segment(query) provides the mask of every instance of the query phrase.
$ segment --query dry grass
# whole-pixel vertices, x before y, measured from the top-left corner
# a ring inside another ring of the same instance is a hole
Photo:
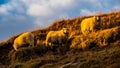
[[[83,19],[92,16],[86,16],[74,18],[72,19],[55,21],[53,24],[48,27],[43,29],[38,29],[31,32],[35,35],[35,47],[27,48],[22,48],[17,51],[14,50],[12,46],[15,38],[20,35],[20,34],[10,37],[9,39],[5,41],[0,43],[0,67],[2,68],[6,67],[7,68],[40,68],[38,67],[45,68],[58,68],[62,67],[67,68],[87,68],[85,67],[94,68],[99,68],[97,67],[104,68],[116,68],[120,67],[120,26],[120,12],[111,12],[113,13],[103,14],[99,14],[97,15],[102,17],[102,26],[99,26],[97,32],[90,33],[88,36],[83,36],[81,33],[80,24]],[[48,48],[50,47],[45,47],[44,43],[46,38],[47,33],[51,30],[59,30],[64,27],[69,28],[70,32],[69,40],[65,46],[61,47],[56,47],[52,49]]]
[[[97,46],[102,47],[111,45],[111,43],[113,43],[117,41],[119,44],[118,40],[120,41],[120,26],[112,28],[109,29],[105,29],[97,32],[94,32],[90,34],[87,35],[89,36],[78,35],[80,36],[75,36],[73,40],[71,46],[70,44],[70,48],[81,49],[89,49],[89,48]],[[118,44],[114,45],[116,44],[112,45],[114,46],[118,45]]]

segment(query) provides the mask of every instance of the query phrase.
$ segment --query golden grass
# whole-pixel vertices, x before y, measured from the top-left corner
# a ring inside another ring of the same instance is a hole
[[[35,68],[44,67],[42,68],[49,66],[52,68],[53,67],[60,67],[63,65],[68,64],[72,62],[72,64],[67,66],[68,67],[75,67],[79,68],[91,67],[89,68],[98,67],[116,67],[120,66],[119,61],[120,61],[119,57],[120,57],[120,18],[120,12],[110,12],[112,13],[104,14],[99,14],[97,15],[102,17],[102,26],[99,26],[97,30],[97,32],[94,32],[87,35],[89,36],[83,36],[81,32],[80,24],[82,20],[92,16],[84,16],[71,19],[64,20],[64,19],[57,21],[53,22],[53,24],[52,24],[46,28],[34,30],[32,32],[35,36],[35,45],[37,46],[30,48],[22,48],[17,51],[14,51],[12,46],[15,38],[22,34],[22,33],[15,35],[11,37],[7,40],[3,42],[0,42],[0,67],[8,67],[12,68],[23,67],[37,67]],[[69,28],[70,32],[69,40],[65,46],[64,47],[60,47],[53,49],[49,49],[47,46],[46,48],[44,44],[46,37],[47,33],[51,30],[59,30],[64,27]],[[70,46],[70,50],[69,48]]]
[[[81,49],[87,49],[85,48],[89,49],[89,47],[93,47],[98,46],[100,47],[112,45],[110,44],[113,43],[117,41],[118,43],[118,39],[120,42],[120,26],[112,28],[109,29],[106,29],[99,31],[88,34],[88,36],[82,36],[84,35],[77,36],[76,35],[72,41],[72,45],[71,43],[70,48]],[[114,45],[115,47],[115,44]]]

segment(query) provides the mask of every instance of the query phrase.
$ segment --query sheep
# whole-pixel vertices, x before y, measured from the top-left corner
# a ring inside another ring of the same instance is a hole
[[[28,44],[32,46],[33,48],[34,44],[34,35],[33,34],[29,32],[26,32],[17,37],[14,41],[13,47],[17,52],[18,48],[23,47],[25,47],[26,44]]]
[[[69,31],[69,29],[68,28],[64,28],[58,31],[52,31],[48,32],[47,36],[46,37],[46,46],[55,46],[52,44],[58,44],[62,45],[66,43],[68,39]]]
[[[83,35],[86,35],[92,32],[95,32],[98,27],[100,26],[101,22],[101,17],[99,16],[95,16],[88,18],[84,19],[81,23],[81,31]]]

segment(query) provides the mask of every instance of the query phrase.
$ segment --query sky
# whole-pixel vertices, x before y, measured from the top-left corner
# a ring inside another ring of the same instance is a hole
[[[120,8],[120,0],[0,0],[0,41],[5,40],[12,36],[25,31],[34,30],[40,28],[44,28],[48,26],[54,22],[55,20],[72,18],[76,17],[81,16],[93,15],[101,12],[104,13],[109,12],[113,10],[119,10]]]

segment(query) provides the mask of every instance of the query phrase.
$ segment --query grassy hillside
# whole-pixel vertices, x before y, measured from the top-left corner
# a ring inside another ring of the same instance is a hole
[[[15,38],[19,36],[20,34],[11,37],[7,40],[2,42],[0,42],[0,68],[89,68],[119,68],[120,66],[120,12],[111,12],[113,13],[103,14],[99,14],[96,16],[101,16],[102,18],[102,25],[98,27],[97,32],[88,34],[88,36],[83,36],[81,32],[80,25],[81,21],[86,18],[90,17],[92,16],[84,16],[71,19],[64,20],[64,19],[57,21],[53,22],[53,24],[52,24],[46,28],[34,30],[34,31],[31,32],[35,35],[35,47],[26,48],[22,48],[17,51],[14,50],[12,46]],[[65,46],[61,46],[54,49],[50,49],[44,46],[44,42],[46,38],[47,33],[51,30],[59,30],[64,27],[70,28],[69,29],[70,31],[69,40]]]

